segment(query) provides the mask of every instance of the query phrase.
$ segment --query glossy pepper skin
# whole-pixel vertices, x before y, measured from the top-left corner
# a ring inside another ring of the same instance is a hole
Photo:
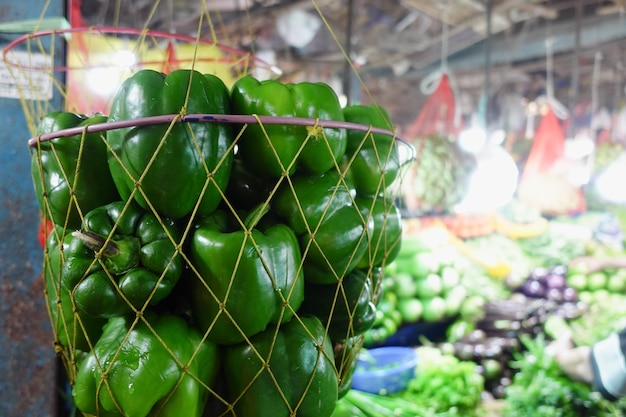
[[[349,392],[352,387],[353,379],[358,362],[358,357],[363,344],[363,337],[355,336],[339,342],[334,342],[333,346],[335,365],[339,375],[338,384],[338,398],[341,399]]]
[[[219,344],[236,344],[262,331],[271,323],[285,322],[290,319],[299,308],[304,296],[304,280],[301,265],[301,255],[298,241],[293,231],[285,225],[271,222],[268,226],[256,226],[267,209],[255,209],[247,217],[244,230],[239,223],[233,221],[225,211],[218,210],[201,221],[194,232],[190,247],[190,257],[200,276],[191,281],[191,301],[193,314],[203,331],[210,329],[207,338]],[[223,303],[225,312],[219,308]]]
[[[401,248],[402,234],[402,224],[400,211],[391,198],[382,195],[375,197],[363,197],[357,196],[355,202],[364,217],[373,219],[373,232],[368,236],[369,240],[368,250],[358,263],[358,267],[364,269],[372,267],[380,267],[383,263],[388,264],[396,258]]]
[[[103,334],[89,354],[79,362],[73,389],[73,398],[78,409],[87,414],[111,417],[201,417],[210,392],[201,384],[212,387],[219,367],[217,346],[203,339],[201,333],[180,317],[168,314],[159,315],[148,313],[142,317],[120,316],[111,318],[104,327]]]
[[[256,417],[260,416],[283,417],[293,416],[306,417],[328,417],[333,413],[338,396],[338,382],[334,361],[332,345],[320,321],[314,317],[294,318],[281,326],[277,332],[275,328],[269,328],[251,339],[252,346],[245,343],[227,347],[224,358],[225,374],[234,376],[227,379],[227,391],[230,402],[235,402],[234,409],[237,417]],[[269,365],[264,368],[265,360]]]
[[[371,281],[366,272],[357,269],[345,276],[340,283],[332,284],[317,284],[307,283],[305,287],[305,299],[298,313],[314,315],[320,319],[327,329],[329,335],[333,341],[344,341],[352,337],[362,334],[373,326],[376,316],[376,307],[374,303]]]
[[[46,253],[43,270],[45,298],[56,342],[69,351],[88,351],[92,345],[96,343],[102,331],[102,326],[106,323],[105,319],[93,317],[77,311],[73,302],[71,290],[62,285],[62,269],[65,257],[69,249],[67,244],[58,245],[61,239],[62,227],[58,226],[48,236],[45,247]]]
[[[81,215],[92,209],[119,199],[118,193],[108,168],[106,143],[101,133],[85,133],[68,137],[62,137],[39,143],[31,156],[31,173],[39,206],[43,214],[57,225],[65,225],[72,230],[81,226]],[[106,122],[107,117],[103,115],[88,116],[71,112],[55,111],[45,115],[37,126],[37,135],[53,132],[69,128],[80,127]],[[45,193],[48,203],[44,201]]]
[[[176,249],[181,237],[174,222],[168,219],[159,219],[153,214],[146,211],[133,202],[118,201],[95,209],[85,215],[85,229],[67,235],[63,241],[66,246],[62,277],[64,286],[72,292],[78,309],[95,317],[109,317],[126,313],[134,309],[141,310],[146,305],[155,305],[170,294],[182,274],[182,258]]]
[[[376,195],[382,192],[395,181],[399,174],[401,164],[397,139],[392,136],[375,133],[368,134],[349,128],[347,135],[348,139],[346,154],[348,158],[355,157],[349,164],[349,174],[353,180],[357,193],[361,195]],[[343,111],[345,121],[391,130],[392,125],[388,113],[380,106],[355,105],[346,106]]]
[[[346,183],[341,180],[337,171],[330,171],[320,176],[295,177],[291,180],[293,187],[286,185],[275,195],[273,208],[299,236],[301,250],[307,253],[303,263],[305,280],[309,282],[325,284],[337,283],[338,279],[353,270],[367,251],[369,234],[373,232],[373,221],[363,216],[353,202],[354,196]]]
[[[255,123],[246,127],[238,144],[244,164],[253,172],[261,176],[279,178],[285,172],[292,174],[299,169],[308,174],[321,174],[333,168],[341,159],[345,152],[347,144],[347,136],[345,130],[339,129],[299,126],[286,124],[260,126]],[[253,114],[261,116],[279,116],[313,118],[343,121],[343,113],[337,96],[330,86],[323,83],[302,82],[298,83],[285,83],[275,80],[260,81],[251,76],[246,76],[239,79],[233,86],[231,90],[232,109],[235,114]]]
[[[246,210],[250,210],[268,200],[271,192],[277,181],[257,176],[246,168],[238,153],[234,158],[230,177],[226,191],[226,200],[239,209]]]
[[[197,213],[201,215],[209,213],[219,205],[221,198],[220,190],[224,190],[228,181],[232,160],[232,127],[228,124],[205,122],[161,124],[110,130],[107,134],[107,139],[112,148],[108,158],[111,174],[123,200],[133,195],[138,204],[145,208],[149,207],[147,200],[162,215],[176,219],[189,215],[200,200]],[[151,70],[141,70],[126,80],[115,95],[111,106],[109,121],[114,121],[162,115],[185,113],[225,114],[230,112],[229,90],[220,79],[212,75],[204,75],[194,70],[175,70],[167,75]],[[203,189],[208,180],[208,186],[203,195]],[[140,190],[135,190],[136,183],[140,185]]]

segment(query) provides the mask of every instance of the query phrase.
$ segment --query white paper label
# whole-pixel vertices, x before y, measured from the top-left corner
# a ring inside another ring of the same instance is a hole
[[[52,61],[50,56],[45,54],[19,51],[9,51],[5,60],[0,59],[0,97],[33,100],[48,100],[52,99],[53,93],[53,82]]]

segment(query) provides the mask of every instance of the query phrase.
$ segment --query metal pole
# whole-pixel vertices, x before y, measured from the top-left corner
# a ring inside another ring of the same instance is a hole
[[[581,43],[582,18],[583,12],[583,4],[582,0],[578,0],[576,5],[575,14],[575,43],[571,66],[572,66],[570,100],[570,106],[569,104],[570,113],[573,114],[578,101],[580,72],[579,63]],[[568,136],[573,136],[575,128],[574,123],[569,123],[568,132]]]
[[[348,0],[347,5],[347,21],[345,37],[345,47],[344,47],[347,57],[344,67],[343,80],[343,92],[346,97],[347,104],[352,104],[352,72],[353,70],[350,62],[352,53],[353,10],[354,6],[354,0]]]
[[[0,213],[0,233],[4,238],[0,243],[0,285],[2,289],[2,307],[0,313],[0,374],[0,416],[43,417],[59,416],[60,392],[67,394],[65,386],[58,385],[59,369],[53,342],[53,336],[44,296],[44,286],[41,274],[43,263],[43,249],[39,246],[37,235],[40,214],[31,178],[31,157],[25,140],[32,135],[33,121],[29,112],[24,109],[19,96],[27,92],[39,96],[35,87],[49,87],[54,91],[52,100],[40,99],[26,100],[26,106],[40,106],[36,109],[62,109],[62,96],[53,86],[65,84],[59,72],[54,74],[54,81],[44,74],[36,85],[14,79],[4,62],[0,62],[3,74],[0,92],[0,125],[12,127],[0,130],[0,192],[1,196]],[[63,0],[28,0],[16,1],[0,0],[3,21],[39,20],[46,18],[68,18],[70,2]],[[42,41],[41,50],[32,43],[30,49],[23,49],[27,55],[22,62],[26,65],[36,56],[52,58],[55,66],[65,64],[64,44],[60,36],[55,43],[49,40]],[[0,37],[0,50],[4,49],[17,33]],[[26,81],[32,79],[23,72]],[[32,30],[25,26],[25,31]]]
[[[492,0],[485,0],[486,27],[485,48],[484,78],[483,93],[483,104],[484,108],[483,121],[485,129],[488,129],[489,117],[488,117],[490,102],[490,93],[491,63],[491,48],[492,26],[492,11],[493,9]]]

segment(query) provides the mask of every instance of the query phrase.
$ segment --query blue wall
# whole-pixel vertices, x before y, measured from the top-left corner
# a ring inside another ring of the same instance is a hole
[[[41,278],[42,252],[37,240],[38,212],[30,174],[30,156],[26,142],[30,136],[20,101],[13,98],[0,97],[0,309],[1,313],[0,352],[0,417],[56,416],[58,392],[57,381],[57,361],[54,354],[53,339],[43,296],[43,287]],[[64,16],[65,6],[63,0],[0,0],[0,23],[29,19],[38,19],[46,5],[45,17]],[[0,48],[4,49],[17,35],[0,34]],[[59,108],[61,101],[57,93],[53,99],[52,105]],[[60,54],[56,59],[64,58]]]

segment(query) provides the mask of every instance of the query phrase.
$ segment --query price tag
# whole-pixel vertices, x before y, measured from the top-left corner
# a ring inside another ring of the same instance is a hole
[[[4,60],[0,60],[0,97],[31,100],[48,100],[52,99],[53,93],[53,83],[52,60],[50,56],[45,54],[19,51],[11,51],[7,54],[6,59],[9,63]]]

